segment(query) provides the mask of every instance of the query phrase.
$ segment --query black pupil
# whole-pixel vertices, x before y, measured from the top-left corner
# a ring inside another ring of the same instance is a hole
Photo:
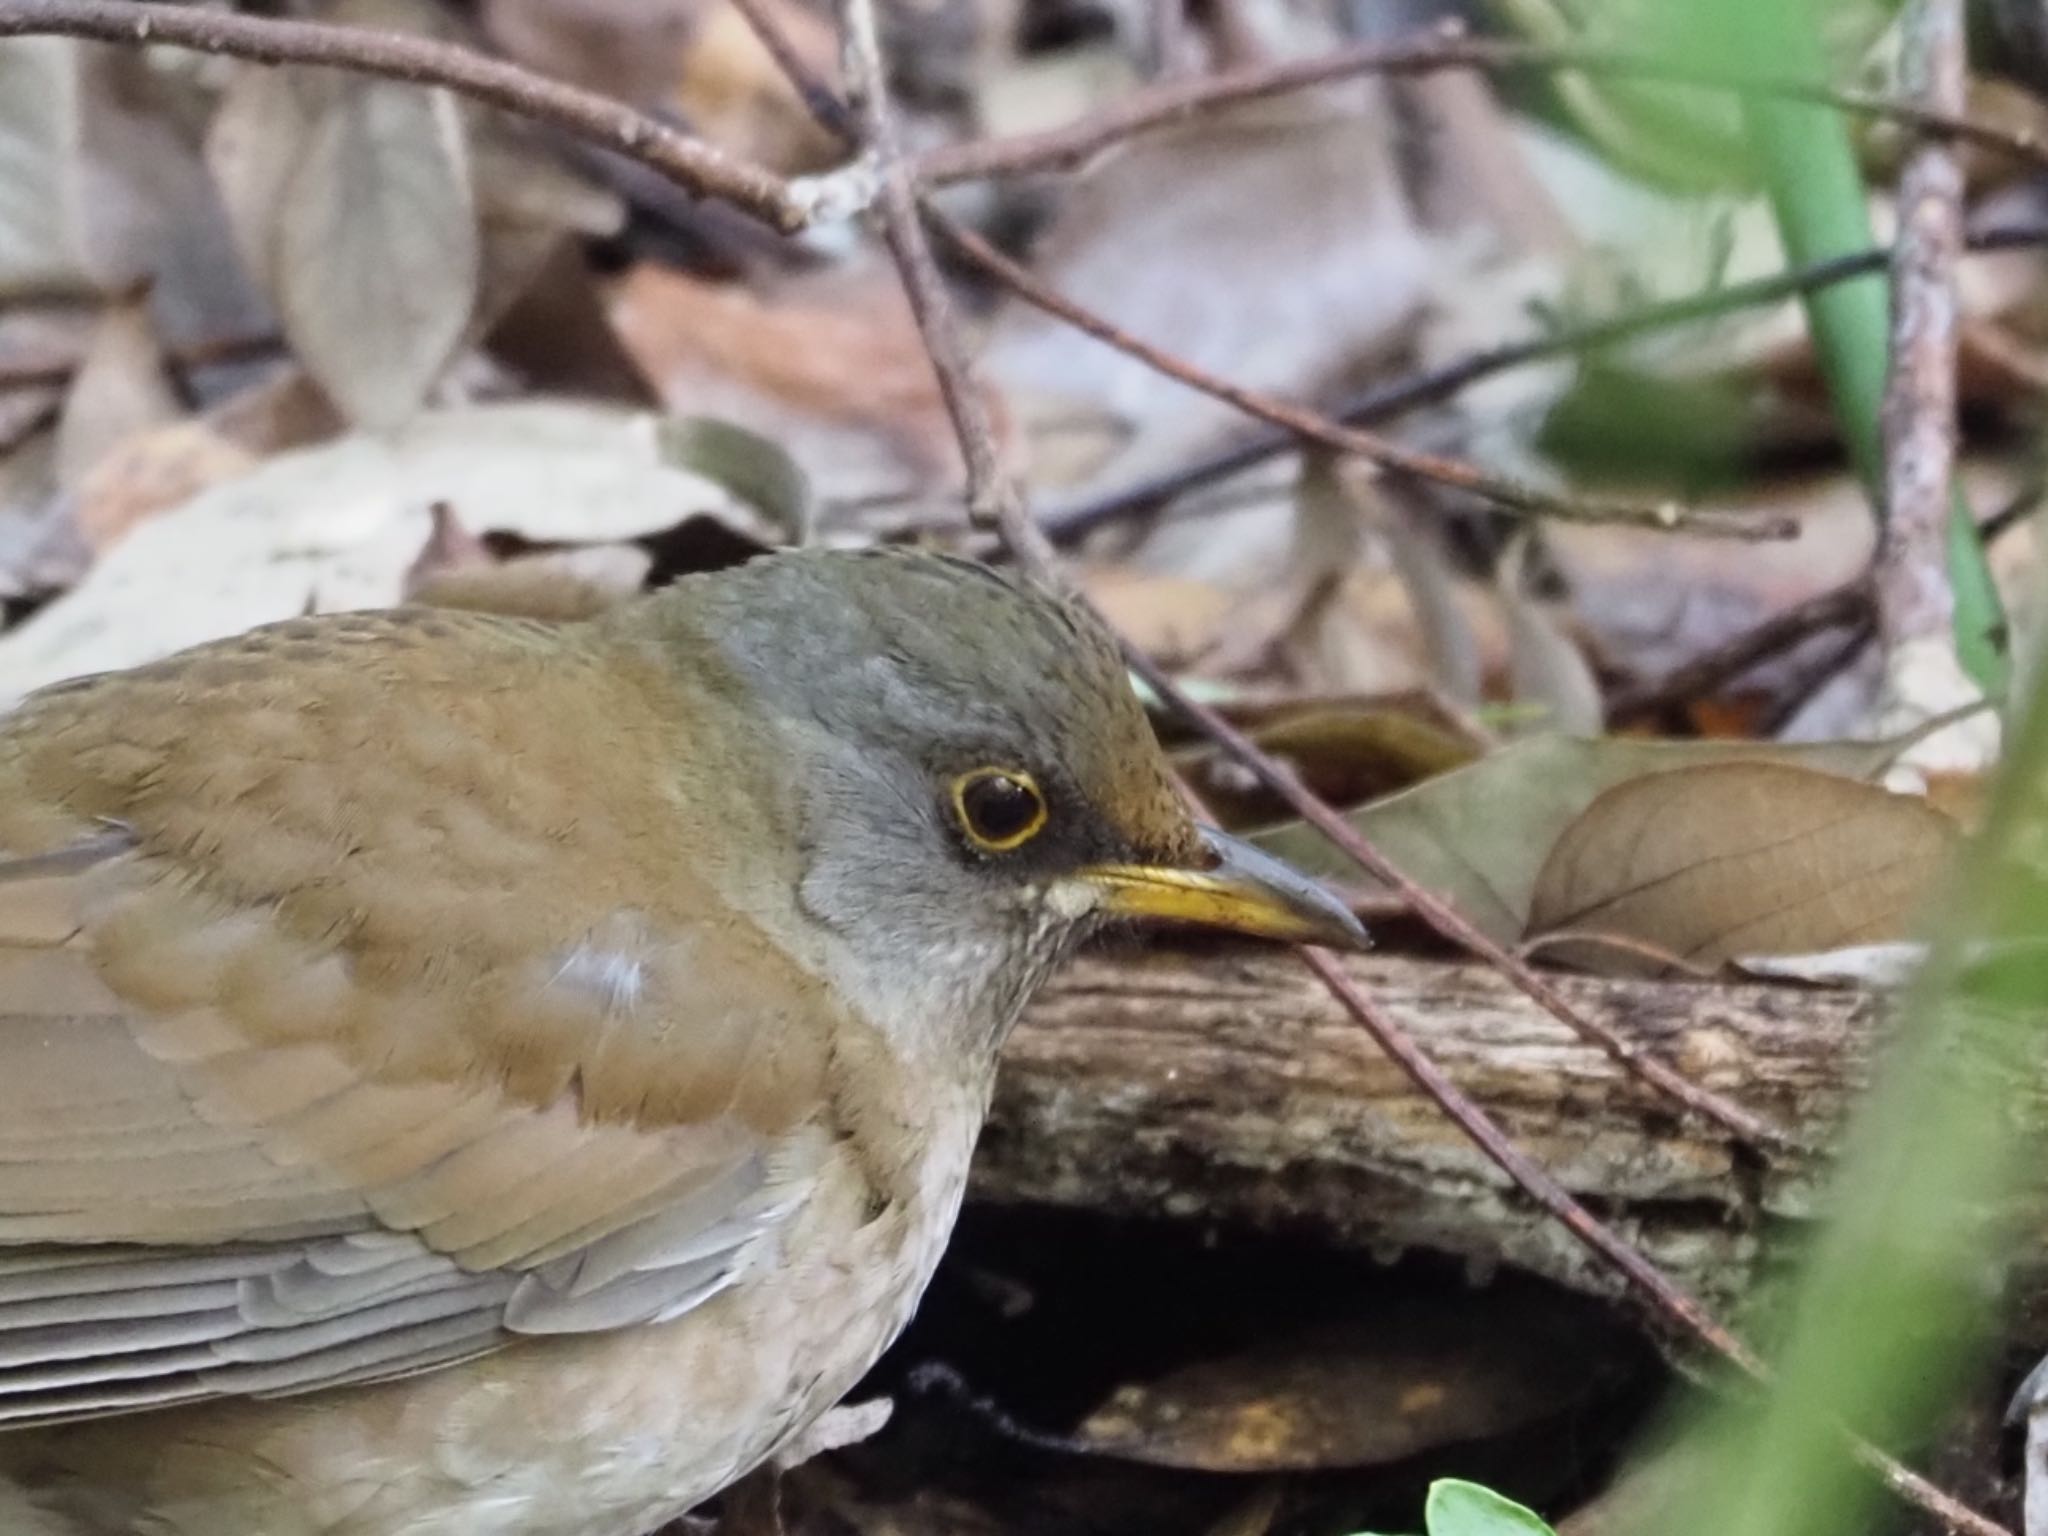
[[[1027,830],[1039,815],[1039,800],[1034,790],[1008,775],[992,774],[977,779],[965,788],[963,802],[974,831],[984,839],[996,842],[1005,841]]]

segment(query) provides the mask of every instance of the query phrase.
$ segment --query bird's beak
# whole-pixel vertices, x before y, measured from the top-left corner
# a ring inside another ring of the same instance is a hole
[[[1093,890],[1097,912],[1120,917],[1188,923],[1248,935],[1355,949],[1370,946],[1363,925],[1334,895],[1287,864],[1238,839],[1207,827],[1200,829],[1206,856],[1202,867],[1132,864],[1096,865],[1081,872],[1080,879]]]

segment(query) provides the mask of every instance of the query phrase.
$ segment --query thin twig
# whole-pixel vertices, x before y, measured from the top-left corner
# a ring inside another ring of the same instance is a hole
[[[733,7],[741,16],[785,79],[794,87],[802,104],[817,124],[849,147],[859,144],[863,136],[860,122],[830,83],[813,71],[795,45],[760,0],[732,0]]]
[[[165,365],[180,374],[258,360],[280,353],[287,344],[275,331],[208,340],[166,352]],[[0,366],[0,393],[31,389],[61,387],[68,383],[85,361],[81,355],[29,363]]]
[[[943,278],[939,274],[918,212],[917,195],[900,143],[889,99],[872,0],[840,0],[846,77],[879,178],[878,205],[885,235],[957,437],[966,468],[969,516],[975,524],[996,529],[1022,568],[1050,588],[1063,588],[1054,549],[1032,518],[1015,483],[1001,465],[992,421],[962,341]]]
[[[1637,309],[1628,313],[1469,353],[1444,365],[1406,375],[1371,388],[1332,408],[1327,414],[1340,423],[1356,426],[1378,423],[1415,408],[1445,400],[1479,380],[1518,367],[1602,348],[1642,335],[1777,302],[1817,289],[1884,271],[1892,258],[1889,248],[1878,248],[1818,262],[1787,272]],[[1293,449],[1300,440],[1291,430],[1261,431],[1176,469],[1073,505],[1044,511],[1042,521],[1054,543],[1067,544],[1118,518],[1149,510],[1174,498],[1250,468]],[[1986,231],[1968,238],[1965,245],[1972,254],[2048,245],[2048,226],[2019,226]]]
[[[1790,539],[1798,534],[1797,521],[1785,516],[1760,517],[1726,510],[1689,508],[1672,501],[1644,502],[1552,492],[1526,482],[1489,473],[1467,462],[1418,451],[1259,391],[1230,383],[1157,346],[1140,339],[1061,294],[978,235],[958,224],[927,201],[923,206],[927,222],[978,267],[1036,307],[1171,378],[1285,430],[1296,438],[1363,457],[1389,470],[1469,493],[1511,512],[1575,522],[1619,524],[1723,538],[1750,540]]]
[[[1804,100],[1857,115],[1895,121],[1941,137],[1978,144],[2039,165],[2048,165],[2048,146],[2032,131],[1969,118],[1962,114],[1798,78],[1754,78],[1656,54],[1594,44],[1541,44],[1469,37],[1446,28],[1419,40],[1352,45],[1310,58],[1269,63],[1145,89],[1064,126],[1045,131],[939,147],[917,158],[918,181],[928,186],[1075,166],[1132,136],[1235,103],[1272,97],[1364,74],[1415,75],[1451,69],[1482,69],[1496,72],[1569,71],[1646,79],[1742,96]]]
[[[1304,946],[1300,952],[1308,968],[1394,1062],[1525,1194],[1654,1305],[1655,1315],[1679,1324],[1686,1333],[1757,1382],[1769,1382],[1768,1368],[1742,1341],[1722,1326],[1696,1298],[1662,1274],[1642,1253],[1592,1214],[1542,1166],[1526,1155],[1415,1043],[1402,1026],[1357,986],[1328,951]],[[1961,1536],[2012,1536],[2004,1527],[1973,1510],[1860,1437],[1844,1431],[1853,1455],[1893,1492]]]
[[[1646,716],[1709,696],[1758,665],[1829,629],[1867,623],[1872,608],[1869,579],[1861,577],[1806,599],[1763,620],[1662,675],[1617,691],[1607,703],[1611,722]]]
[[[623,153],[695,194],[729,203],[787,234],[803,229],[812,219],[814,205],[776,173],[671,127],[617,99],[564,83],[459,45],[413,35],[133,0],[0,0],[0,36],[57,35],[132,45],[159,43],[263,63],[337,68],[451,90]]]
[[[1956,277],[1961,247],[1963,176],[1950,146],[1929,139],[1911,149],[1899,180],[1899,221],[1892,266],[1891,356],[1882,414],[1886,484],[1884,529],[1873,567],[1873,592],[1878,623],[1888,659],[1907,646],[1941,645],[1953,656],[1954,597],[1946,551],[1956,439],[1956,366],[1959,328]],[[1934,109],[1951,109],[1965,98],[1966,78],[1962,0],[1912,0],[1905,13],[1902,55],[1921,99]]]

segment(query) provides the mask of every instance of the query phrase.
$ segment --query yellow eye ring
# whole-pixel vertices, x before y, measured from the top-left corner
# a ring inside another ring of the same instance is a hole
[[[1044,827],[1049,817],[1044,797],[1031,774],[1018,769],[982,766],[952,780],[951,793],[955,815],[966,837],[981,851],[995,853],[1012,851],[1034,838]]]

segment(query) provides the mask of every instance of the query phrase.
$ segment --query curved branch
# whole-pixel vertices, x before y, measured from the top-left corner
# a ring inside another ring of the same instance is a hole
[[[157,43],[262,63],[334,68],[444,88],[628,155],[696,195],[724,201],[786,234],[801,230],[813,220],[818,200],[768,169],[709,144],[615,99],[565,83],[455,44],[398,33],[244,15],[134,0],[0,0],[0,37],[50,35],[133,45]]]

